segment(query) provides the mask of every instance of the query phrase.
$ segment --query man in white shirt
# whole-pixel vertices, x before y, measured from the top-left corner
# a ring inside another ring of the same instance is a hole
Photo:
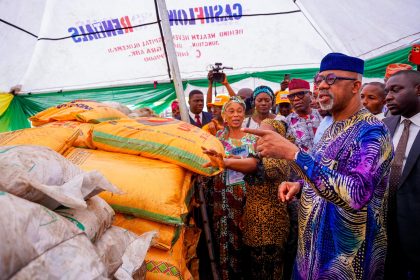
[[[420,279],[420,133],[420,72],[412,70],[403,70],[390,77],[386,84],[385,90],[387,94],[386,101],[392,116],[388,117],[383,120],[389,129],[393,137],[393,143],[395,151],[395,156],[391,166],[390,180],[389,184],[388,213],[388,252],[386,260],[386,268],[385,279]]]

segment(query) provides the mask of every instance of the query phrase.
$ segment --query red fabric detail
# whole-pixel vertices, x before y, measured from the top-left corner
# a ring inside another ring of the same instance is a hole
[[[201,119],[200,121],[200,116],[201,115],[197,114],[195,116],[195,121],[198,126],[202,126]]]
[[[417,64],[415,65],[420,65],[420,44],[416,44],[418,45],[413,45],[409,57],[409,61],[412,63]]]

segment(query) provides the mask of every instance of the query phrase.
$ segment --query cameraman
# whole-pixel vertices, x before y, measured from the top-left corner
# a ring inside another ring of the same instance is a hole
[[[243,99],[246,105],[246,113],[245,111],[246,116],[248,116],[252,115],[253,111],[252,102],[252,98],[253,90],[248,88],[243,88],[239,90],[237,94],[236,95],[234,91],[231,87],[228,81],[227,76],[226,74],[222,72],[223,73],[217,73],[223,75],[223,81],[220,83],[225,86],[229,94],[229,96],[233,96],[237,95]],[[213,93],[212,95],[214,81],[213,78],[213,71],[209,71],[208,76],[209,84],[207,94],[207,107],[211,109],[211,104],[213,100]]]
[[[205,125],[202,129],[213,135],[216,135],[216,132],[224,127],[223,122],[221,115],[222,108],[224,104],[228,101],[230,96],[235,96],[235,92],[233,90],[230,86],[227,80],[226,74],[222,73],[217,73],[223,75],[223,81],[221,82],[226,88],[229,94],[229,96],[225,95],[219,94],[215,97],[213,103],[213,85],[215,82],[213,78],[213,71],[209,71],[208,75],[208,79],[209,83],[207,94],[207,106],[208,110],[212,112],[213,116],[212,121]]]
[[[207,97],[206,99],[208,108],[210,108],[213,100],[213,84],[215,84],[215,82],[213,78],[213,72],[212,70],[208,72],[208,84]],[[217,73],[223,75],[223,81],[220,83],[225,86],[227,91],[228,91],[229,96],[234,96],[236,95],[234,91],[228,82],[227,77],[225,73]]]

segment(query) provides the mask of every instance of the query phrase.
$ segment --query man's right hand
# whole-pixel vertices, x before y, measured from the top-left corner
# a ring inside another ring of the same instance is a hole
[[[296,194],[298,194],[301,188],[300,183],[298,182],[282,182],[279,187],[278,192],[278,199],[283,202],[290,201],[294,198]]]
[[[281,83],[281,91],[285,91],[288,87],[290,81],[288,80],[283,80]]]
[[[260,156],[265,157],[269,157],[279,159],[294,160],[296,153],[300,150],[297,146],[276,132],[270,130],[266,130],[246,128],[241,128],[242,131],[253,134],[259,137],[257,141],[257,145],[256,150]]]

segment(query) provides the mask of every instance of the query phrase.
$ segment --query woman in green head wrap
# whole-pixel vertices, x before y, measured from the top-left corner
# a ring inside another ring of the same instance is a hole
[[[254,112],[251,116],[246,118],[243,122],[242,127],[251,128],[259,128],[263,120],[268,119],[275,119],[280,121],[284,121],[286,119],[282,116],[271,113],[272,106],[275,104],[275,96],[273,90],[267,86],[263,85],[256,88],[255,87],[252,97],[253,102]]]

